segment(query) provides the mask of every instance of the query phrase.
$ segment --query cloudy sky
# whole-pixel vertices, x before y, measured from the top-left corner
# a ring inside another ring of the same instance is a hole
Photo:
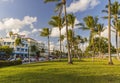
[[[44,4],[43,0],[0,0],[0,37],[5,37],[9,31],[13,31],[15,33],[19,33],[35,39],[39,41],[46,41],[46,38],[40,37],[40,30],[45,27],[53,28],[52,34],[50,35],[54,38],[51,38],[52,44],[53,42],[57,43],[57,37],[59,32],[58,29],[54,28],[49,25],[48,24],[49,19],[50,21],[51,16],[56,15],[55,11],[54,13],[55,3],[52,3]],[[82,20],[85,16],[89,15],[101,17],[105,15],[100,11],[103,10],[105,6],[108,2],[107,1],[109,0],[67,0],[67,12],[70,13],[74,13],[76,17],[76,23],[83,22]],[[80,30],[76,27],[75,29],[76,33],[81,35],[82,36],[89,36],[89,32]],[[98,22],[106,24],[104,25],[107,26],[107,21],[102,19],[101,18]],[[65,32],[65,28],[62,29],[62,34],[66,33]],[[102,33],[105,34],[106,34],[107,30],[106,31]],[[112,0],[113,3],[114,0]]]

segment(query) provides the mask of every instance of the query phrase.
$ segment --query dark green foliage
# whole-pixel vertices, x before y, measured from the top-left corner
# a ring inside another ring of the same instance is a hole
[[[36,52],[37,51],[37,47],[34,45],[32,45],[31,48],[31,52]]]
[[[99,51],[99,37],[95,37],[97,38],[94,38],[94,40],[93,44],[89,44],[89,45],[86,49],[87,53],[89,51],[95,51],[93,52],[98,53]],[[108,53],[108,39],[103,37],[101,37],[100,46],[100,52],[102,53]],[[111,52],[114,53],[115,53],[116,48],[115,50],[114,46],[111,45]],[[94,43],[94,49],[95,50],[91,49],[93,45]]]
[[[10,55],[12,54],[13,50],[13,48],[11,48],[8,46],[0,46],[0,52],[5,52],[5,54]]]
[[[0,67],[11,66],[15,65],[19,65],[23,63],[22,62],[21,60],[17,60],[15,61],[0,61]]]
[[[15,45],[19,45],[23,42],[21,42],[21,38],[17,38],[15,41]]]

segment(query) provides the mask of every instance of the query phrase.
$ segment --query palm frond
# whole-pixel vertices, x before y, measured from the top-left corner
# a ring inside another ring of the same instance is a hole
[[[82,23],[77,23],[79,24],[75,24],[75,26],[86,26]]]
[[[103,13],[108,13],[108,10],[102,10]]]
[[[55,2],[56,2],[61,0],[44,0],[44,3]]]
[[[58,11],[62,12],[63,7],[63,3],[59,2],[61,3],[57,3],[55,10],[55,12],[59,12]]]

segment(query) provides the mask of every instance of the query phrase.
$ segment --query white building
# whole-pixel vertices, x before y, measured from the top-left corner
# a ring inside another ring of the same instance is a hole
[[[28,55],[28,44],[26,40],[24,39],[26,38],[22,38],[20,35],[16,34],[12,34],[14,35],[11,35],[11,37],[1,38],[0,41],[2,46],[11,46],[9,47],[13,48],[13,52],[12,55],[14,56],[18,56],[16,55],[23,57],[27,57]],[[15,45],[15,41],[17,38],[21,38],[21,44],[19,45]]]
[[[13,50],[12,56],[16,57],[17,56],[24,57],[28,57],[30,54],[30,56],[34,56],[37,54],[35,53],[39,51],[43,48],[45,48],[45,47],[44,43],[40,43],[35,40],[31,38],[27,38],[22,35],[17,34],[13,34],[13,35],[10,36],[12,37],[0,38],[0,45],[3,46],[9,46],[14,49]],[[21,43],[18,45],[15,44],[15,42],[17,38],[20,38],[21,39]],[[31,50],[33,45],[34,46],[36,47],[36,50],[31,51],[33,50]]]

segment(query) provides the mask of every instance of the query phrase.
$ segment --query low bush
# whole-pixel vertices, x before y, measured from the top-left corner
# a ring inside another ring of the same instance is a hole
[[[10,66],[22,64],[22,61],[21,60],[17,60],[15,61],[0,61],[0,67]]]

